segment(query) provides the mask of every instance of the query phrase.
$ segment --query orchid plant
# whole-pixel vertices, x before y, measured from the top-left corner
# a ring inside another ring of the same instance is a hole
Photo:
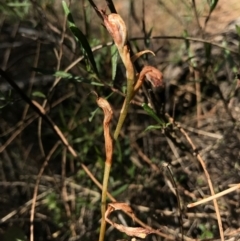
[[[137,58],[143,54],[148,53],[155,54],[149,50],[143,51],[131,57],[130,54],[129,48],[127,44],[127,29],[125,24],[123,20],[120,15],[114,13],[107,15],[104,11],[100,11],[106,28],[112,37],[117,48],[120,56],[124,65],[126,69],[127,89],[126,97],[125,98],[114,134],[114,139],[117,140],[122,127],[127,115],[130,103],[133,98],[142,85],[145,80],[149,81],[153,87],[160,87],[164,88],[163,75],[159,70],[151,66],[145,66],[138,75],[136,73],[134,67],[134,62]],[[107,188],[110,171],[112,163],[112,157],[113,149],[112,141],[111,137],[109,133],[109,125],[112,118],[112,110],[109,103],[105,99],[99,98],[97,100],[98,105],[103,109],[104,113],[104,120],[103,124],[104,128],[105,144],[106,154],[106,158],[103,182],[102,197],[102,203],[101,207],[102,217],[99,241],[103,241],[104,239],[107,218],[106,217],[106,206]],[[137,232],[140,232],[139,230],[142,230],[140,236],[150,232],[146,230],[137,228],[137,231],[133,228],[131,228],[133,236],[136,236]],[[119,228],[120,231],[125,230],[126,232],[126,229]],[[119,227],[118,225],[114,225],[115,228]]]

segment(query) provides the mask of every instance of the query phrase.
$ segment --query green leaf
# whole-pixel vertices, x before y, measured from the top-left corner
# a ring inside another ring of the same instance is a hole
[[[190,41],[187,39],[186,38],[190,37],[189,36],[188,32],[186,31],[188,30],[184,30],[183,35],[184,39],[185,37],[185,43],[186,49],[189,49],[190,45]]]
[[[236,25],[235,24],[236,31],[238,35],[239,37],[240,35],[240,26]]]
[[[71,79],[79,83],[84,83],[96,86],[104,86],[104,84],[98,82],[92,81],[90,81],[90,80],[83,77],[77,76],[72,76]]]
[[[147,38],[150,38],[152,34],[153,28],[152,26],[147,34]]]
[[[36,91],[32,93],[32,96],[37,97],[44,98],[45,100],[46,97],[44,93],[43,95],[43,93],[39,91]]]
[[[210,12],[212,12],[215,8],[217,6],[218,0],[209,0],[208,3],[210,7]]]
[[[147,127],[144,131],[144,132],[152,130],[161,129],[162,129],[162,127],[158,125],[151,125]]]
[[[211,52],[212,46],[210,43],[204,43],[204,46],[206,58],[207,59],[209,60],[211,56]]]
[[[72,74],[69,73],[64,71],[58,71],[53,74],[55,77],[68,78],[72,78]]]
[[[111,46],[111,53],[112,59],[111,57],[112,71],[112,80],[114,80],[116,76],[117,67],[118,53],[116,45],[112,45],[114,46]]]
[[[88,120],[89,120],[90,123],[99,109],[98,107],[97,109],[96,109],[93,111],[92,111]]]
[[[87,39],[80,29],[75,25],[72,15],[65,1],[62,1],[62,5],[66,16],[67,16],[68,23],[70,30],[71,30],[80,46],[80,47],[84,47],[83,48],[86,52],[89,60],[95,73],[98,75],[98,72],[94,58],[91,48]]]
[[[98,82],[92,81],[90,81],[90,80],[80,76],[75,76],[70,73],[63,71],[59,71],[55,72],[52,70],[43,69],[39,68],[31,68],[35,71],[44,75],[51,75],[56,77],[60,77],[66,79],[71,79],[77,82],[81,83],[85,83],[96,86],[104,86],[104,84]],[[92,77],[94,76],[93,74]]]
[[[64,71],[55,71],[51,69],[47,69],[37,68],[32,67],[31,69],[38,73],[40,73],[44,75],[51,75],[56,77],[67,78],[68,78],[68,79],[73,77],[72,74]]]
[[[163,124],[163,121],[161,120],[160,119],[156,114],[153,109],[149,107],[146,103],[143,103],[142,106],[146,113],[156,120],[159,124]]]
[[[127,168],[127,174],[132,178],[134,178],[136,174],[136,165],[131,165],[131,166]]]
[[[116,190],[112,192],[112,196],[116,197],[117,196],[123,192],[128,189],[129,185],[130,184],[125,184]]]
[[[154,27],[151,27],[148,33],[147,33],[145,38],[144,39],[146,47],[149,47],[150,42],[150,38],[152,34],[153,28]]]
[[[16,17],[16,14],[14,10],[5,3],[0,3],[0,12],[5,15],[9,17]]]
[[[206,226],[202,224],[201,225],[200,223],[199,228],[202,232],[202,233],[200,237],[200,239],[209,239],[213,238],[213,233],[212,232],[208,230]]]
[[[24,2],[23,3],[17,2],[16,3],[13,2],[6,4],[10,7],[29,7],[30,5],[30,3]]]

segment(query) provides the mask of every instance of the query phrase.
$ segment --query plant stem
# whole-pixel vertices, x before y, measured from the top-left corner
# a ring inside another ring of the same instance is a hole
[[[126,69],[127,85],[127,90],[126,97],[121,110],[120,117],[119,117],[116,129],[114,133],[114,138],[116,141],[121,130],[123,124],[125,120],[129,107],[131,100],[133,96],[134,91],[135,75],[134,68],[130,58],[130,54],[127,45],[125,45],[122,49],[118,49],[119,51],[120,56]]]
[[[108,181],[110,173],[111,168],[111,164],[106,162],[105,165],[103,181],[102,195],[101,204],[101,211],[102,215],[101,226],[100,230],[99,241],[104,241],[105,232],[106,228],[105,214],[106,210],[106,205],[107,193]]]

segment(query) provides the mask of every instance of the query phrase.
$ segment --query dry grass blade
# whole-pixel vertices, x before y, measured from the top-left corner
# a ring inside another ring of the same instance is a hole
[[[218,193],[207,198],[205,198],[201,200],[187,205],[188,208],[191,208],[199,205],[213,200],[223,196],[237,190],[238,189],[240,189],[240,184],[236,184],[238,185],[233,185],[235,186],[231,187],[230,188]]]

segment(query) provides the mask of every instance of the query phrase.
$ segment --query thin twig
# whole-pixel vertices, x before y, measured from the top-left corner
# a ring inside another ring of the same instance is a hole
[[[40,116],[35,112],[27,116],[25,120],[24,121],[22,120],[17,123],[14,127],[9,130],[8,130],[0,135],[0,137],[3,136],[10,134],[12,131],[12,135],[5,141],[5,143],[0,146],[0,153],[4,151],[7,147],[23,130],[37,118]],[[52,107],[54,107],[58,105],[64,101],[66,99],[72,96],[76,93],[75,92],[71,92],[63,96],[56,101],[52,104]],[[47,113],[50,109],[48,106],[46,109],[46,111]]]
[[[62,26],[61,37],[60,41],[59,52],[54,48],[55,52],[54,50],[57,59],[57,63],[56,70],[57,71],[60,69],[62,56],[63,56],[63,42],[65,37],[66,27],[67,17],[68,16],[64,15],[64,18]],[[42,119],[40,116],[38,123],[38,140],[40,149],[43,157],[45,156],[45,153],[43,145],[41,135],[42,123]],[[48,92],[48,96],[50,95],[54,88],[58,83],[60,80],[60,79],[56,77],[54,82],[52,86],[51,87]],[[44,110],[47,104],[48,100],[49,99],[45,98],[42,104],[42,107]]]
[[[174,36],[170,36],[171,35],[167,36],[155,36],[149,37],[149,40],[154,39],[169,39],[182,40],[186,40],[196,42],[205,43],[209,44],[213,46],[215,46],[221,49],[223,49],[235,54],[239,55],[239,52],[234,50],[230,48],[228,48],[216,43],[209,40],[202,39],[198,38],[190,37]],[[135,38],[130,38],[129,41],[143,40],[146,38],[144,37],[133,37]]]
[[[59,141],[55,143],[55,144],[52,148],[49,153],[46,157],[44,161],[37,177],[35,187],[33,192],[32,203],[30,214],[30,241],[34,241],[34,216],[36,201],[37,196],[38,192],[39,182],[40,184],[41,177],[44,171],[46,166],[47,166],[50,159],[53,154],[56,150],[60,144],[60,141]]]
[[[178,206],[178,216],[181,232],[181,237],[182,241],[184,241],[183,226],[183,222],[182,207],[180,198],[180,194],[179,194],[177,186],[175,181],[174,178],[171,168],[170,169],[169,164],[166,165],[166,166],[169,172],[172,184],[174,186],[176,194]]]
[[[63,202],[67,218],[69,219],[67,220],[71,220],[72,215],[70,207],[70,205],[68,202],[68,194],[66,184],[66,167],[67,153],[67,149],[65,148],[64,147],[62,153],[61,170],[61,182],[62,180],[61,189],[61,195]],[[71,235],[75,237],[76,236],[75,225],[73,221],[71,221],[69,225],[71,231]],[[72,196],[76,197],[73,195],[72,195]]]
[[[18,210],[14,210],[6,215],[0,219],[0,224],[7,222],[8,220],[19,213],[22,213],[28,211],[26,210],[30,210],[26,208],[31,205],[33,202],[33,201],[31,198],[30,200],[25,203],[25,204],[18,208],[16,209]],[[40,194],[36,197],[35,202],[47,196],[47,195],[53,190],[49,189],[48,190]]]

